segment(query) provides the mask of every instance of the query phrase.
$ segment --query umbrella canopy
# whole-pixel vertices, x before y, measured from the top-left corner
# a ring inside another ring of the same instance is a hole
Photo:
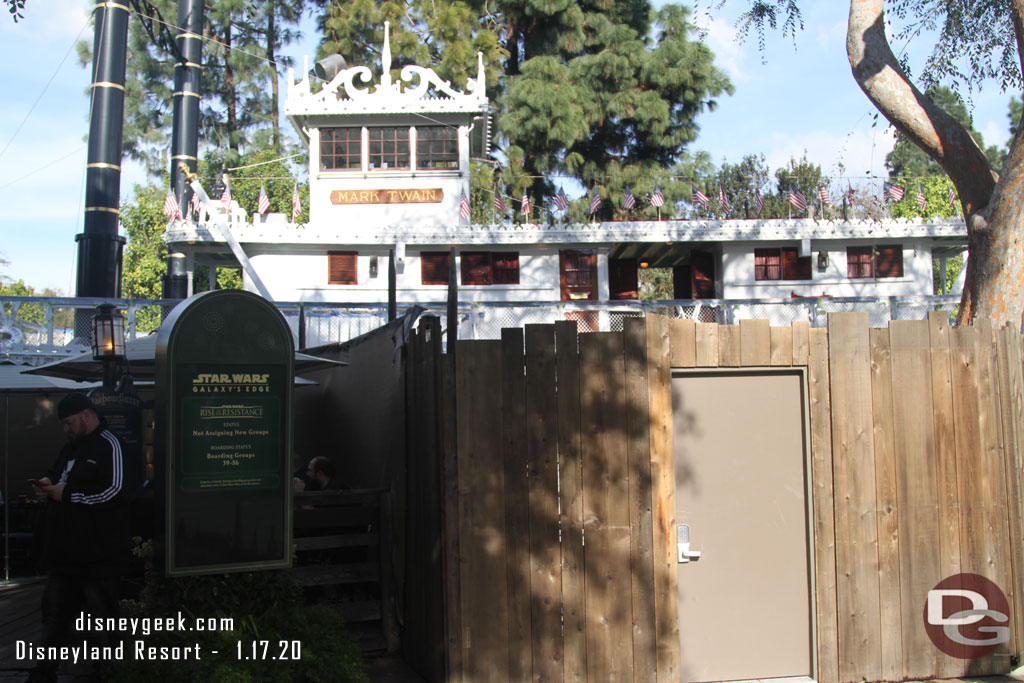
[[[19,365],[5,362],[0,364],[0,393],[18,392],[35,393],[53,391],[66,391],[81,390],[85,388],[90,388],[94,385],[83,385],[66,379],[36,375],[28,375],[23,372],[29,368],[24,365]]]
[[[95,382],[103,380],[103,363],[93,359],[91,351],[43,365],[24,371],[24,373],[58,377],[83,382]],[[153,334],[126,342],[125,351],[128,365],[131,374],[136,381],[155,381],[155,356],[157,335]],[[348,363],[331,360],[296,352],[295,357],[295,373],[299,373],[326,366],[340,366]]]

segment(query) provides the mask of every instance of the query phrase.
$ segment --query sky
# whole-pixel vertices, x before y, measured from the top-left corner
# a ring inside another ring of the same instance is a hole
[[[0,257],[9,262],[0,266],[0,277],[22,281],[40,291],[47,287],[73,296],[76,264],[76,236],[83,228],[89,71],[79,63],[74,45],[79,40],[93,41],[86,0],[28,0],[23,19],[15,24],[5,14],[0,20],[0,156]],[[691,149],[708,151],[715,164],[739,162],[745,154],[763,154],[771,171],[804,154],[833,180],[845,177],[855,184],[885,177],[884,158],[894,142],[885,120],[874,121],[874,110],[852,78],[844,47],[848,5],[840,2],[803,2],[805,29],[793,40],[771,33],[763,55],[752,37],[743,44],[737,40],[734,14],[744,3],[735,0],[708,15],[706,0],[693,17],[706,31],[705,41],[716,55],[716,65],[731,78],[735,94],[718,98],[717,110],[699,116],[700,135]],[[974,123],[987,144],[1005,144],[1009,136],[1007,114],[1010,96],[993,83],[972,94]],[[124,160],[121,185],[122,201],[130,200],[132,185],[148,180],[137,164]],[[318,38],[307,20],[304,40],[286,50],[301,66],[304,55],[313,56]],[[906,46],[913,64],[922,64],[928,45],[922,40]]]

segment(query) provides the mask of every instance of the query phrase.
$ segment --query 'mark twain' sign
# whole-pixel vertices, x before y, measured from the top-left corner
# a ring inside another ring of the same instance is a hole
[[[157,346],[158,445],[163,456],[166,569],[173,575],[233,571],[291,566],[291,402],[294,379],[294,348],[290,330],[278,310],[267,301],[249,292],[222,290],[201,294],[178,305],[162,326]]]

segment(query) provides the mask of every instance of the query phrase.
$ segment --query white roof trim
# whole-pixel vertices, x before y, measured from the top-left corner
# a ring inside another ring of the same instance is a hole
[[[641,221],[554,225],[452,225],[430,222],[416,226],[366,225],[354,230],[350,227],[338,228],[335,222],[301,225],[286,223],[258,224],[232,224],[232,230],[240,242],[254,244],[327,244],[380,245],[401,242],[408,244],[451,244],[492,245],[648,242],[736,242],[869,239],[876,241],[907,238],[945,238],[966,239],[967,233],[963,219],[926,221],[886,220],[817,221],[810,219],[759,220]],[[169,243],[222,243],[205,226],[179,222],[168,226],[164,239]]]
[[[288,94],[285,105],[285,112],[289,117],[317,115],[367,113],[421,113],[482,112],[487,110],[485,74],[482,52],[477,54],[477,79],[469,79],[465,93],[455,90],[449,81],[441,79],[432,68],[408,64],[401,69],[399,82],[393,81],[391,75],[391,53],[389,41],[389,22],[385,22],[385,35],[382,50],[382,66],[380,82],[371,88],[373,74],[367,66],[354,66],[341,71],[316,94],[310,88],[307,59],[305,63],[306,72],[297,84],[291,67],[288,71]]]

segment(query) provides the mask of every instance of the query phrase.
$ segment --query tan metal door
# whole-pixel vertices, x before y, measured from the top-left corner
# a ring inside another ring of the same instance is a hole
[[[691,550],[702,553],[698,560],[677,564],[682,680],[694,682],[810,676],[812,672],[812,626],[807,491],[807,436],[802,373],[796,372],[746,372],[675,374],[672,379],[676,492],[676,524],[689,527]]]

